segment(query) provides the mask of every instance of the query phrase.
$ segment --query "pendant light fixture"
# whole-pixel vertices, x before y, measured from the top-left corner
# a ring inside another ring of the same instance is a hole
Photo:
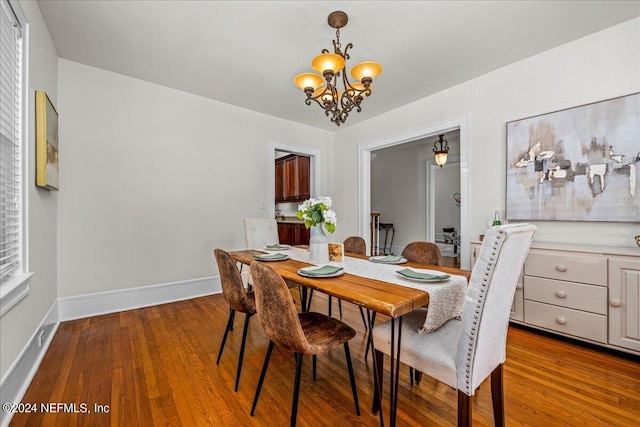
[[[434,142],[434,146],[433,150],[436,163],[441,167],[446,164],[448,156],[448,150],[449,152],[448,143],[444,138],[444,134],[439,135],[439,140]],[[439,148],[438,146],[439,143]]]
[[[328,17],[328,25],[336,29],[336,38],[333,42],[334,52],[325,49],[311,61],[312,68],[320,74],[310,73],[304,73],[297,76],[294,80],[294,84],[302,89],[306,95],[305,104],[310,105],[313,100],[325,111],[325,115],[338,126],[346,121],[349,113],[355,108],[357,112],[361,111],[361,103],[365,96],[369,96],[372,91],[371,81],[382,71],[382,66],[375,62],[363,62],[354,66],[351,70],[351,76],[358,81],[351,84],[347,77],[347,62],[350,57],[347,51],[354,46],[350,43],[345,46],[343,52],[340,40],[340,29],[347,25],[348,19],[347,13],[340,11],[334,11]],[[341,83],[340,90],[338,86],[339,80]]]

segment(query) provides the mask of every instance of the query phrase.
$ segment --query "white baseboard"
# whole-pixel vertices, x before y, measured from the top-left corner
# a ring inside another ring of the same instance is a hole
[[[55,301],[35,331],[18,357],[7,371],[0,383],[0,402],[17,403],[21,402],[23,396],[31,382],[54,336],[59,324],[59,306],[58,301]],[[2,410],[0,413],[0,426],[5,427],[9,424],[13,414]]]
[[[154,285],[116,290],[90,294],[59,298],[60,308],[60,321],[65,321],[105,314],[162,304],[209,295],[221,292],[220,276],[208,277]]]

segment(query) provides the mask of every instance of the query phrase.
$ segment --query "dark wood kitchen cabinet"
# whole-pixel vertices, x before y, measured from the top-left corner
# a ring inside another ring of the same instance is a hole
[[[276,160],[275,165],[275,201],[276,203],[284,201],[284,161],[280,161]]]
[[[275,160],[275,203],[304,201],[310,197],[310,158],[305,156],[293,155],[289,155]]]
[[[304,224],[290,223],[279,223],[278,228],[279,240],[281,244],[298,245],[308,245],[310,236],[310,230],[307,229]]]

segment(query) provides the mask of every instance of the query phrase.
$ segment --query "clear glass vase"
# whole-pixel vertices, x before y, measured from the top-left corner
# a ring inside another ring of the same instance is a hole
[[[329,259],[328,246],[328,239],[322,224],[319,224],[315,226],[311,226],[310,230],[309,253],[309,259],[311,263],[317,264],[328,263]]]

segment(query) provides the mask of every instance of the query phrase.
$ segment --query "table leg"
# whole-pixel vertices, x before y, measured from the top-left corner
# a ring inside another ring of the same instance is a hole
[[[397,408],[399,389],[399,378],[401,338],[403,316],[396,318],[391,318],[390,360],[390,420],[389,425],[395,427],[397,415]],[[380,426],[384,426],[381,401],[382,401],[382,392],[381,375],[377,374],[382,367],[377,364],[382,365],[375,355],[374,348],[373,335],[371,332],[369,341],[374,354],[372,358],[374,366],[374,399],[372,407],[372,413],[378,412],[380,417]],[[371,331],[374,326],[373,317],[368,309],[367,314]],[[396,340],[396,323],[398,324],[397,341]]]
[[[374,368],[374,398],[372,406],[372,411],[374,414],[378,413],[380,421],[380,426],[384,427],[384,419],[382,411],[382,375],[378,375],[378,361],[375,354],[372,356]],[[373,353],[374,345],[372,332],[375,321],[375,311],[372,316],[371,310],[367,309],[367,317],[369,325],[369,335],[368,344],[370,344]]]
[[[307,297],[308,291],[306,286],[300,286],[301,294],[301,311],[305,312],[309,311],[309,307],[307,307]]]
[[[394,320],[392,317],[391,332],[392,335],[391,340],[391,361],[390,384],[391,391],[390,392],[390,426],[395,427],[396,423],[397,408],[399,387],[399,375],[400,361],[401,338],[403,315],[398,318],[398,334],[395,358],[394,355]],[[394,370],[394,357],[395,359],[395,373]]]
[[[394,401],[396,401],[395,394],[396,389],[394,381],[395,377],[395,368],[396,364],[395,351],[395,318],[391,318],[391,326],[390,349],[390,379],[389,386],[390,384],[389,399],[390,426],[394,426]]]

